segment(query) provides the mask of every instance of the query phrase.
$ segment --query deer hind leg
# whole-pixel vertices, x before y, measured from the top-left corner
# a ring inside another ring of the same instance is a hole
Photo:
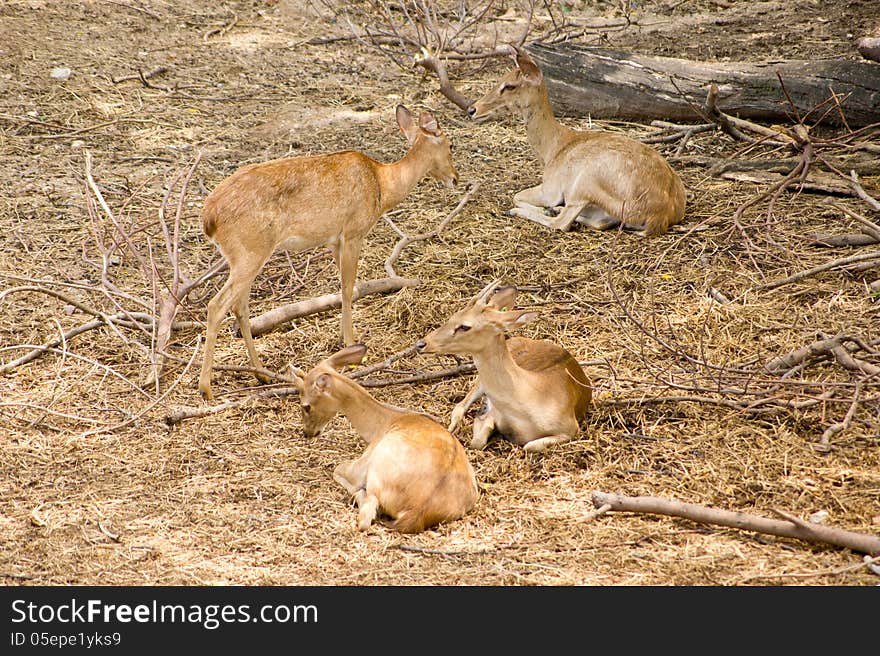
[[[545,200],[545,192],[542,184],[519,191],[513,197],[514,204],[517,206],[525,205],[537,208],[545,207],[549,205]]]
[[[199,390],[203,398],[210,401],[213,397],[211,389],[211,375],[215,345],[220,324],[227,315],[242,293],[248,293],[252,279],[239,271],[230,268],[229,276],[220,290],[208,303],[207,322],[204,353],[199,382]]]
[[[249,301],[250,285],[248,289],[239,297],[238,301],[233,307],[233,313],[235,314],[241,334],[245,342],[252,367],[256,369],[263,369],[263,364],[254,346],[249,317]],[[270,378],[264,374],[255,371],[256,378],[261,382],[266,383],[270,382]]]
[[[538,452],[543,451],[552,445],[569,441],[572,439],[572,435],[560,434],[558,435],[548,436],[535,439],[528,442],[523,446],[524,450],[531,452]]]
[[[343,345],[348,346],[354,344],[356,340],[353,324],[352,311],[353,295],[357,272],[358,261],[362,240],[353,238],[349,239],[342,237],[338,243],[332,247],[332,253],[339,271],[341,291],[341,305],[342,309],[341,330]]]
[[[376,518],[378,514],[379,506],[379,500],[375,495],[367,493],[365,489],[360,489],[355,496],[355,500],[359,508],[357,525],[359,530],[364,531],[368,529]]]
[[[563,231],[569,231],[576,221],[579,221],[585,206],[582,204],[573,204],[564,206],[556,217],[552,221],[550,227]]]
[[[581,210],[575,218],[577,222],[589,228],[596,230],[605,230],[619,226],[622,221],[618,218],[614,217],[595,205],[581,206]]]

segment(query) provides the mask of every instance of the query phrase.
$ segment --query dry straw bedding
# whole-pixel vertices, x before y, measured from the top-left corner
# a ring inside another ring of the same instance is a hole
[[[379,528],[357,533],[351,503],[329,475],[337,464],[361,451],[360,439],[340,417],[315,442],[302,439],[296,398],[264,400],[169,427],[164,417],[181,406],[197,405],[196,380],[205,303],[223,279],[214,278],[183,304],[162,389],[137,385],[148,371],[150,336],[133,329],[92,329],[0,379],[0,529],[0,574],[13,584],[151,584],[874,585],[877,580],[854,552],[667,518],[614,513],[589,521],[593,490],[659,496],[767,516],[775,507],[805,518],[823,510],[826,524],[876,535],[880,497],[878,381],[868,378],[860,388],[861,402],[850,426],[832,438],[830,451],[815,449],[827,427],[844,419],[860,377],[830,359],[812,364],[780,386],[777,376],[741,373],[815,340],[817,332],[850,334],[877,345],[877,304],[866,289],[874,274],[828,271],[770,291],[758,286],[855,251],[811,248],[805,234],[858,232],[851,220],[813,194],[784,192],[769,215],[765,202],[744,213],[741,231],[728,220],[761,187],[713,178],[701,167],[677,166],[692,196],[683,229],[649,241],[631,233],[555,232],[505,215],[512,192],[535,183],[540,171],[517,120],[473,126],[437,93],[434,83],[393,67],[365,45],[295,46],[332,28],[281,3],[257,11],[241,2],[237,26],[218,38],[202,38],[208,28],[228,24],[229,14],[203,3],[152,3],[163,21],[107,3],[14,2],[2,10],[8,92],[0,103],[3,118],[0,265],[4,289],[28,285],[61,292],[105,313],[143,309],[126,296],[101,292],[99,238],[109,245],[115,232],[100,207],[89,215],[83,152],[91,153],[94,180],[140,254],[150,254],[166,278],[170,270],[156,215],[172,179],[202,155],[181,207],[180,269],[194,278],[217,256],[200,232],[198,213],[206,192],[241,164],[278,156],[354,148],[387,162],[406,151],[392,119],[395,103],[432,110],[452,137],[462,182],[479,182],[480,190],[439,236],[407,247],[396,265],[400,275],[420,278],[422,287],[356,301],[353,317],[374,363],[403,350],[446,318],[487,281],[497,277],[522,287],[521,304],[541,310],[543,318],[521,334],[558,341],[583,362],[596,387],[596,406],[576,440],[536,455],[495,439],[485,451],[469,452],[483,493],[474,511],[460,521],[411,537]],[[2,363],[92,318],[49,293],[24,291],[3,295],[0,316]],[[253,286],[252,316],[292,300],[338,291],[334,268],[321,252],[275,256]],[[309,366],[338,348],[338,312],[305,317],[257,340],[267,367]],[[446,417],[473,380],[468,375],[372,389],[379,399]],[[392,217],[409,234],[431,230],[464,194],[424,180]],[[125,246],[116,250],[107,275],[119,291],[151,304],[157,289]],[[378,278],[398,235],[382,220],[369,237],[359,268],[360,279]],[[411,355],[371,380],[391,380],[456,364],[452,359]],[[240,398],[255,384],[248,373],[218,371],[213,378],[218,401]],[[245,364],[244,346],[230,323],[218,343],[217,364]],[[715,132],[693,137],[687,154],[729,155],[737,146]],[[178,84],[173,93],[135,80],[114,85],[110,78],[157,65],[171,69],[153,85]],[[476,96],[502,68],[500,63],[458,84]],[[712,403],[718,400],[769,401],[763,413]],[[599,126],[643,137],[648,126],[607,122]],[[64,84],[47,76],[59,61],[75,71]],[[838,201],[865,215],[871,210],[850,197]],[[709,297],[711,287],[733,300],[724,306]],[[172,219],[180,190],[179,180],[167,206]],[[699,401],[657,402],[667,396],[699,397]],[[862,186],[876,193],[879,180],[866,176]],[[782,405],[821,399],[800,409]]]

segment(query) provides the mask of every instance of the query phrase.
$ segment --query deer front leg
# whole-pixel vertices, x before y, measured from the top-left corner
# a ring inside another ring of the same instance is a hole
[[[457,404],[452,411],[448,428],[448,432],[453,432],[461,421],[468,410],[485,392],[478,376],[474,385],[465,398]]]
[[[546,189],[541,185],[521,191],[514,195],[515,207],[509,210],[509,214],[533,221],[552,229],[565,231],[569,230],[582,209],[583,205],[563,207],[559,213],[555,215],[547,212],[545,208],[555,208],[563,202],[562,196],[558,194],[548,194]]]
[[[495,430],[496,424],[494,414],[491,410],[480,417],[475,418],[473,426],[473,435],[470,447],[474,449],[481,450],[485,448],[489,438]]]
[[[257,261],[249,266],[238,264],[234,265],[230,260],[230,270],[228,278],[217,294],[208,303],[207,322],[204,352],[198,387],[203,398],[208,401],[212,400],[211,380],[214,352],[220,325],[231,309],[235,309],[237,316],[243,303],[247,315],[247,298],[252,282],[262,266],[263,261]],[[249,324],[246,331],[241,330],[253,363],[256,358],[257,366],[262,368],[253,345]]]
[[[358,516],[358,529],[363,531],[368,529],[377,516],[379,508],[379,499],[366,491],[369,462],[372,449],[368,447],[367,451],[357,460],[343,462],[334,469],[333,478],[351,494],[359,509]]]
[[[342,311],[341,328],[343,345],[348,346],[354,344],[356,339],[353,323],[352,312],[353,294],[357,272],[358,260],[362,242],[361,239],[340,237],[339,243],[333,247],[332,251],[339,270],[341,290],[341,301]]]
[[[363,491],[366,485],[368,461],[366,453],[360,459],[349,461],[345,461],[337,466],[333,473],[333,477],[350,495],[355,496],[361,491]]]
[[[550,216],[545,213],[541,207],[520,205],[509,210],[508,215],[515,216],[533,221],[549,228],[554,228],[555,217]]]

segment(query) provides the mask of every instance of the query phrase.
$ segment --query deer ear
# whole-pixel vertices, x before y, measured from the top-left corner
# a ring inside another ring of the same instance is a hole
[[[355,365],[360,364],[367,352],[367,346],[362,344],[356,344],[344,348],[327,358],[325,362],[334,369],[339,369],[348,365]]]
[[[494,321],[506,330],[530,323],[539,318],[539,313],[534,311],[524,310],[513,310],[515,311],[498,312],[495,316]]]
[[[435,117],[430,112],[424,111],[420,113],[419,122],[419,126],[428,133],[439,137],[440,131],[438,123]]]
[[[515,286],[506,286],[497,289],[488,301],[488,306],[498,310],[509,309],[513,307],[518,291]]]
[[[520,71],[523,80],[528,83],[537,86],[542,82],[543,76],[541,71],[536,64],[524,50],[518,50],[516,59],[517,65]]]
[[[302,370],[292,365],[289,365],[290,372],[293,377],[293,382],[295,387],[302,393],[304,389],[304,378],[306,377],[306,373]]]
[[[411,112],[404,105],[398,105],[396,109],[396,119],[399,127],[409,142],[412,143],[415,139],[418,133],[418,130]]]
[[[314,385],[320,392],[325,393],[328,391],[332,384],[332,379],[331,374],[322,374],[315,379]]]
[[[540,313],[533,311],[523,311],[525,312],[520,312],[513,322],[514,325],[524,325],[532,322],[536,320],[540,317]]]

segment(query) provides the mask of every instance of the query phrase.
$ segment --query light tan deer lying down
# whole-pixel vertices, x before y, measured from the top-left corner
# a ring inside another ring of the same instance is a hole
[[[362,345],[354,345],[343,349],[320,363],[307,373],[297,370],[305,435],[309,437],[317,436],[328,422],[338,413],[344,414],[368,445],[360,459],[341,463],[334,471],[333,478],[352,495],[359,508],[357,525],[360,530],[367,530],[380,512],[390,518],[388,525],[401,532],[418,532],[443,522],[458,519],[473,508],[478,498],[478,489],[473,469],[460,442],[448,431],[427,415],[380,403],[352,379],[339,373],[339,368],[361,362],[368,348]]]
[[[511,46],[517,66],[505,75],[494,88],[470,107],[467,112],[477,122],[503,111],[521,114],[525,121],[529,142],[544,165],[542,184],[516,193],[510,214],[532,220],[551,228],[568,231],[575,221],[596,229],[605,229],[623,224],[626,228],[644,229],[646,236],[664,234],[669,227],[682,221],[685,207],[685,190],[677,174],[660,154],[650,146],[616,133],[598,130],[575,130],[561,124],[555,117],[541,71],[527,53]]]
[[[488,410],[474,421],[471,448],[483,449],[494,431],[530,451],[541,451],[553,444],[570,440],[578,434],[580,421],[586,414],[593,397],[590,382],[575,358],[563,348],[550,341],[516,337],[506,338],[507,331],[537,318],[537,313],[524,310],[505,309],[513,306],[518,291],[512,286],[499,288],[497,280],[485,288],[444,324],[416,343],[418,352],[463,355],[472,355],[478,374],[473,388],[453,410],[448,430],[453,431],[472,404],[485,394]]]
[[[408,153],[398,161],[386,164],[354,151],[279,159],[243,167],[221,182],[205,200],[202,216],[203,231],[217,246],[229,264],[228,280],[209,303],[204,354],[198,389],[206,400],[212,399],[211,374],[215,344],[220,323],[231,310],[235,313],[253,368],[263,368],[254,346],[249,319],[249,296],[252,283],[273,252],[279,249],[300,251],[324,245],[329,246],[339,271],[341,285],[342,309],[341,334],[345,346],[356,342],[352,318],[352,296],[362,242],[381,215],[399,203],[422,178],[429,174],[450,188],[457,183],[458,176],[452,161],[450,140],[439,129],[436,119],[428,112],[422,112],[417,121],[403,105],[396,108],[397,123],[411,145]]]

